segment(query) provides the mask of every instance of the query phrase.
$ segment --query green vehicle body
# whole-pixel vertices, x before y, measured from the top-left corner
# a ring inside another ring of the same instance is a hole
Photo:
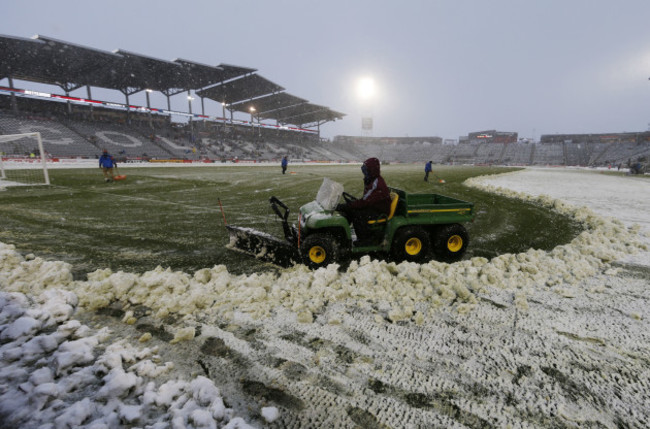
[[[388,254],[399,260],[423,261],[430,257],[431,252],[439,259],[452,262],[461,258],[465,251],[469,240],[466,230],[460,224],[474,220],[474,204],[440,194],[408,193],[396,188],[389,188],[392,195],[398,197],[392,218],[378,218],[368,226],[374,234],[375,240],[369,245],[355,246],[352,229],[346,218],[334,210],[324,210],[316,200],[300,207],[299,244],[302,262],[313,267],[320,267],[319,258],[310,258],[309,251],[304,244],[313,234],[326,235],[333,239],[337,258],[380,252]],[[417,252],[417,256],[394,247],[403,245],[396,240],[400,231],[413,231],[426,234],[430,241],[419,239],[425,246],[424,253]],[[454,225],[451,229],[461,236],[456,238],[462,240],[457,250],[451,252],[447,249],[439,249],[449,240],[439,235]]]
[[[383,216],[369,221],[370,237],[366,237],[362,245],[358,244],[352,228],[347,219],[335,210],[324,208],[335,206],[341,194],[333,191],[332,198],[324,198],[322,202],[316,200],[302,206],[299,211],[298,225],[289,225],[289,208],[275,196],[270,198],[271,209],[281,218],[284,235],[284,240],[275,237],[263,232],[226,224],[230,234],[229,248],[252,255],[258,258],[278,265],[289,266],[296,263],[302,263],[314,269],[367,254],[383,254],[395,261],[424,262],[432,258],[446,262],[454,262],[462,258],[469,242],[469,236],[462,223],[473,221],[475,204],[439,194],[411,193],[395,188],[390,188],[392,199],[391,216]]]

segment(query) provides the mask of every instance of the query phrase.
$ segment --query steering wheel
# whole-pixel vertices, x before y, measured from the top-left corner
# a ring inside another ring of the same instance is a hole
[[[342,194],[344,199],[346,203],[350,203],[350,202],[358,200],[357,199],[357,198],[346,192],[343,192]]]

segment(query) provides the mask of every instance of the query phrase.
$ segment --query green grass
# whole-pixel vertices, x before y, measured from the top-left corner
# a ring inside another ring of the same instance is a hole
[[[346,191],[358,196],[362,189],[362,175],[358,165],[290,166],[288,171],[295,174],[281,175],[279,166],[249,167],[236,166],[129,168],[121,168],[119,173],[129,175],[124,182],[104,183],[99,169],[72,169],[50,170],[52,187],[12,187],[0,193],[0,241],[15,244],[19,251],[50,259],[63,260],[73,264],[75,274],[81,276],[98,268],[142,272],[161,266],[189,272],[222,263],[237,274],[275,268],[224,248],[228,240],[218,202],[222,202],[228,223],[255,228],[282,236],[279,220],[271,211],[267,200],[274,194],[292,209],[291,219],[295,222],[299,206],[313,200],[324,177],[343,183]],[[462,182],[469,177],[513,170],[484,167],[436,167],[434,173],[445,179],[445,184],[439,184],[433,176],[429,183],[423,182],[423,168],[419,165],[388,165],[381,168],[388,185],[410,192],[435,192],[474,202],[477,210],[476,221],[467,225],[470,236],[468,256],[492,257],[503,253],[524,251],[531,247],[547,250],[569,241],[580,231],[580,226],[572,220],[537,206],[463,187]]]
[[[600,171],[600,174],[608,175],[613,176],[630,177],[639,178],[643,179],[650,180],[650,175],[646,173],[647,174],[640,174],[630,175],[627,168],[623,169],[619,171],[614,168],[610,170],[604,170]]]

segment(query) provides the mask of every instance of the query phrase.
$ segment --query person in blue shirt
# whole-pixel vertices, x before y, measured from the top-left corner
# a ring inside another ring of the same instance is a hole
[[[287,156],[284,156],[282,159],[281,164],[282,170],[282,174],[285,174],[288,164],[288,161]]]
[[[428,161],[425,166],[425,172],[424,181],[427,182],[428,182],[428,177],[432,170],[432,161]]]
[[[104,149],[103,153],[99,159],[99,168],[101,168],[106,182],[110,182],[114,180],[114,175],[113,168],[118,166],[117,165],[113,158],[106,149]]]

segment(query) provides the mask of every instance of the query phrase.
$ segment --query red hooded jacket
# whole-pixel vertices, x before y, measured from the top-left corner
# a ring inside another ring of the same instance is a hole
[[[391,201],[390,192],[384,180],[380,174],[380,161],[376,158],[369,158],[363,164],[362,171],[365,166],[364,179],[364,192],[362,198],[350,203],[349,207],[353,209],[369,208],[373,208],[377,210],[379,214],[384,214],[388,215],[390,211]]]

